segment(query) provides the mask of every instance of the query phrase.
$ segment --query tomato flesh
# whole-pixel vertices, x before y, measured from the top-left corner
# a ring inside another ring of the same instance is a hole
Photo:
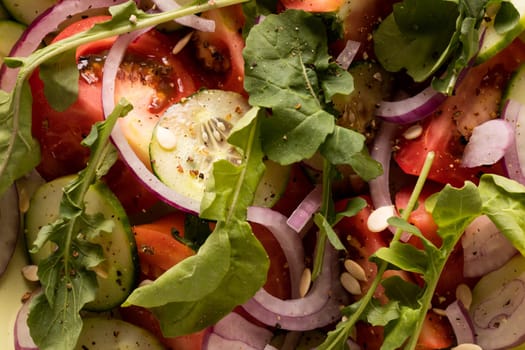
[[[499,163],[489,167],[466,168],[461,166],[461,159],[466,142],[465,138],[469,137],[473,127],[484,121],[498,117],[499,111],[499,105],[502,93],[502,87],[519,64],[525,60],[525,44],[517,41],[489,61],[468,71],[467,75],[458,87],[455,95],[448,97],[439,109],[421,123],[423,131],[419,138],[408,140],[401,137],[397,146],[398,150],[394,154],[394,159],[405,173],[413,175],[419,175],[428,152],[435,151],[435,157],[428,178],[441,183],[461,187],[467,179],[477,184],[481,173],[491,173],[502,174],[502,169]]]

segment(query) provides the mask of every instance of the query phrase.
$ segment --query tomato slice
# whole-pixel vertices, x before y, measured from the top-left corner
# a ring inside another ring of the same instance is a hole
[[[33,97],[33,115],[32,132],[41,145],[42,160],[37,169],[46,180],[77,172],[84,167],[89,155],[89,150],[80,144],[95,122],[103,120],[101,94],[102,64],[105,52],[116,38],[110,38],[80,46],[76,53],[80,69],[79,92],[76,102],[64,111],[60,112],[53,109],[46,100],[43,89],[43,83],[40,79],[37,71],[30,77],[29,81]],[[123,126],[127,131],[133,147],[144,162],[149,165],[147,134],[154,124],[158,114],[172,103],[195,92],[198,88],[193,80],[192,65],[185,65],[190,59],[180,52],[176,57],[171,50],[180,37],[172,36],[168,37],[155,30],[151,30],[131,44],[116,80],[116,99],[125,96],[135,106]],[[157,201],[121,163],[108,173],[109,184],[121,201],[128,214],[139,213]],[[65,28],[54,40],[57,41],[90,28],[95,24],[110,18],[106,16],[97,16],[78,21]],[[137,123],[143,127],[136,127]],[[141,132],[132,133],[137,130]]]
[[[343,0],[281,0],[282,5],[287,9],[292,9],[303,10],[309,12],[331,12],[336,11],[343,5]]]
[[[133,227],[140,262],[141,272],[146,278],[154,280],[167,270],[184,259],[195,254],[193,250],[175,238],[172,234],[175,229],[183,238],[184,232],[184,228],[185,214],[181,212],[176,212],[167,216],[152,223],[139,225]]]
[[[441,237],[437,233],[438,228],[432,216],[425,208],[425,200],[431,195],[439,191],[442,187],[441,185],[431,182],[427,182],[420,195],[415,209],[411,213],[408,219],[408,222],[416,226],[422,233],[429,240],[435,245],[439,247],[442,241]],[[395,196],[395,205],[398,210],[403,210],[407,205],[413,190],[413,186],[406,186],[397,192]],[[410,242],[419,248],[424,248],[418,238],[412,235]]]
[[[193,36],[194,38],[192,45],[194,55],[198,60],[200,69],[197,78],[202,81],[202,85],[211,88],[217,88],[223,90],[237,92],[247,96],[244,87],[244,59],[242,53],[244,46],[244,40],[242,37],[242,28],[244,24],[244,15],[241,6],[237,5],[218,9],[214,9],[203,13],[202,17],[215,21],[215,31],[211,32],[194,32]]]
[[[422,122],[423,132],[418,138],[410,140],[400,138],[397,150],[394,154],[394,159],[403,171],[408,174],[419,175],[428,152],[435,151],[435,159],[428,178],[444,184],[449,183],[454,186],[461,187],[467,179],[477,183],[481,173],[501,173],[501,163],[488,167],[465,168],[461,166],[461,160],[465,144],[465,137],[469,137],[474,126],[482,122],[496,117],[499,113],[499,103],[501,99],[502,88],[512,73],[525,58],[525,45],[517,41],[495,57],[482,65],[470,69],[467,75],[458,87],[456,94],[448,98],[435,113]]]

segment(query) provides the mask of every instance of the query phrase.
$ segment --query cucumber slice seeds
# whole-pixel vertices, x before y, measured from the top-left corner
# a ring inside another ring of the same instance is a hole
[[[157,177],[169,187],[187,197],[200,203],[204,193],[206,183],[212,170],[213,163],[218,160],[225,159],[236,165],[242,164],[242,157],[236,148],[227,142],[229,136],[234,125],[250,108],[245,98],[236,92],[217,90],[202,90],[194,95],[170,107],[161,117],[153,132],[152,140],[150,144],[150,155],[152,168]],[[270,207],[277,201],[286,188],[290,171],[290,167],[267,161],[265,173],[255,196],[254,205]]]

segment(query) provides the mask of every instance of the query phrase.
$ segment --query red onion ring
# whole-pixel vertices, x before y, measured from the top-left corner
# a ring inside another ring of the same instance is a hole
[[[120,152],[121,158],[144,185],[147,188],[153,193],[157,195],[160,200],[170,205],[185,211],[193,213],[198,213],[200,208],[200,203],[196,201],[181,195],[168,187],[157,178],[144,164],[135,153],[129,144],[118,122],[113,129],[111,137],[113,142]],[[115,42],[109,51],[104,66],[104,71],[102,83],[102,103],[105,116],[109,115],[114,108],[115,104],[114,98],[115,94],[115,81],[118,69],[128,46],[135,39],[149,29],[137,31],[120,36]]]
[[[514,127],[514,139],[504,156],[504,164],[507,171],[508,177],[525,185],[525,150],[524,146],[525,142],[525,109],[521,103],[513,100],[508,100],[505,105],[501,116]]]
[[[369,182],[369,187],[372,203],[374,208],[389,207],[393,205],[393,203],[390,188],[390,167],[393,143],[398,129],[398,124],[383,121],[376,136],[370,153],[372,158],[381,164],[384,173]],[[397,229],[391,226],[390,225],[389,229],[393,234]]]
[[[464,258],[463,273],[465,277],[475,277],[482,276],[501,267],[515,255],[519,252],[513,245],[498,229],[488,216],[483,215],[478,217],[466,228],[461,240]]]
[[[403,124],[412,123],[423,119],[431,113],[446,99],[446,95],[436,91],[430,86],[414,96],[398,101],[381,101],[376,111],[376,116],[393,123]]]
[[[288,226],[286,221],[286,217],[278,212],[268,208],[258,207],[248,207],[247,218],[249,222],[260,224],[266,227],[275,237],[282,249],[288,263],[292,288],[292,298],[299,298],[299,287],[301,276],[305,268],[304,261],[304,254],[303,245],[299,235]]]
[[[321,185],[317,185],[303,200],[299,205],[292,213],[286,222],[288,226],[298,233],[303,233],[308,226],[312,219],[313,214],[320,208],[322,199],[322,194],[323,190]]]
[[[515,145],[514,136],[514,130],[516,126],[513,127],[509,122],[503,119],[492,119],[481,124],[475,127],[469,140],[465,148],[461,162],[461,166],[469,168],[485,165],[491,165],[500,160],[511,146]]]
[[[254,317],[262,323],[282,329],[302,331],[310,330],[326,326],[336,321],[340,318],[340,309],[341,305],[346,305],[348,297],[339,282],[339,273],[337,255],[335,250],[329,243],[326,246],[321,275],[315,280],[311,289],[304,298],[297,299],[283,300],[273,296],[268,293],[263,289],[259,290],[254,297],[242,306],[250,315]]]
[[[343,49],[335,59],[336,63],[342,68],[346,70],[349,68],[355,57],[360,47],[361,43],[357,41],[348,40],[345,45]]]
[[[190,16],[186,16],[176,19],[175,22],[185,26],[193,28],[193,29],[205,32],[211,32],[215,31],[215,21],[203,18],[196,15],[192,15]],[[180,8],[180,5],[176,1],[170,0],[152,0],[152,1],[160,11],[167,11],[174,10]]]
[[[17,192],[16,188],[13,184],[3,195],[0,199],[0,227],[2,228],[2,232],[0,232],[0,277],[5,271],[15,250],[20,228],[20,218]]]
[[[460,300],[456,300],[446,307],[445,313],[454,331],[456,338],[458,344],[471,343],[475,343],[475,335],[472,321],[468,312],[468,311],[464,305]]]
[[[24,302],[20,308],[17,314],[15,323],[14,328],[14,340],[15,350],[38,350],[38,348],[31,337],[29,328],[27,324],[27,321],[30,309],[30,304],[32,299],[38,292],[34,292],[29,299]]]
[[[10,51],[9,56],[14,57],[26,57],[38,48],[47,35],[57,30],[59,25],[73,15],[84,12],[91,9],[108,7],[125,2],[127,0],[62,0],[42,13],[28,28]],[[11,91],[15,84],[17,77],[18,69],[8,69],[4,64],[0,71],[0,88],[5,91]]]
[[[273,337],[273,333],[267,329],[256,325],[250,322],[243,317],[233,312],[227,315],[216,324],[210,328],[209,332],[205,335],[202,346],[202,350],[240,349],[246,349],[263,350]]]

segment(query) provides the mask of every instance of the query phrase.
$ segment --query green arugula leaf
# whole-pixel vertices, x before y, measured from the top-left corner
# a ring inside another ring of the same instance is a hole
[[[215,229],[195,255],[184,260],[167,271],[152,283],[135,289],[125,302],[123,306],[136,305],[150,308],[159,319],[164,335],[175,336],[195,332],[216,323],[236,306],[248,300],[264,284],[269,266],[268,256],[261,244],[252,233],[250,225],[246,221],[247,209],[252,203],[257,186],[264,171],[263,155],[260,140],[260,121],[265,112],[254,107],[237,123],[228,140],[242,151],[244,162],[238,166],[226,161],[214,162],[213,177],[207,185],[205,199],[202,203],[201,217],[218,220]]]
[[[405,68],[408,74],[418,81],[424,81],[436,71],[435,65],[449,44],[450,40],[455,32],[459,11],[455,2],[442,0],[407,0],[394,5],[394,12],[384,20],[374,34],[374,48],[380,62],[385,69],[395,72]]]
[[[302,11],[288,10],[280,14],[267,16],[264,21],[252,29],[246,39],[246,46],[243,53],[245,60],[245,88],[250,95],[249,100],[250,104],[271,109],[270,115],[262,120],[262,128],[263,150],[270,159],[282,164],[289,164],[309,158],[320,150],[323,156],[333,164],[349,164],[362,177],[368,180],[376,177],[382,173],[381,166],[369,156],[365,144],[365,139],[361,134],[335,125],[335,117],[331,112],[332,97],[337,94],[347,95],[353,91],[353,79],[351,75],[331,61],[326,40],[326,29],[322,18]]]
[[[119,117],[126,115],[132,107],[122,100],[104,122],[96,123],[91,134],[99,135],[97,139],[90,135],[91,152],[87,167],[80,172],[77,177],[64,188],[59,210],[59,219],[41,229],[30,251],[36,252],[48,241],[53,241],[57,248],[50,256],[40,262],[38,266],[38,275],[44,292],[32,300],[28,321],[32,338],[40,349],[70,349],[74,348],[82,327],[82,320],[79,313],[86,304],[94,300],[98,286],[95,272],[92,269],[104,261],[102,247],[89,241],[98,237],[101,232],[112,232],[114,222],[110,219],[106,219],[99,213],[90,215],[85,212],[84,198],[90,186],[104,174],[99,173],[99,168],[109,169],[108,165],[100,166],[107,162],[106,157],[114,147],[109,140],[111,130]]]
[[[498,34],[505,34],[513,29],[519,24],[519,20],[520,16],[519,12],[510,1],[502,1],[499,9],[494,19],[494,28]]]
[[[498,228],[520,252],[523,255],[525,255],[525,214],[525,186],[502,176],[492,175],[483,175],[480,181],[479,188],[482,201],[483,211],[496,225]]]
[[[461,0],[457,1],[441,0],[405,0],[394,5],[394,11],[380,25],[378,29],[374,34],[374,49],[379,61],[385,69],[395,72],[405,69],[414,80],[420,82],[433,78],[432,85],[435,89],[447,94],[452,94],[460,72],[467,67],[479,50],[480,27],[485,15],[485,11],[488,6],[500,5],[496,27],[497,32],[507,32],[515,28],[519,22],[519,14],[511,2],[500,0]],[[438,77],[432,76],[441,71],[445,73]]]
[[[314,222],[322,232],[323,235],[326,235],[332,246],[336,249],[345,251],[346,249],[340,240],[337,234],[334,230],[332,226],[324,216],[317,212],[314,216]]]
[[[44,94],[51,107],[58,111],[64,111],[76,101],[78,93],[78,85],[79,73],[76,61],[76,50],[72,49],[61,54],[47,61],[40,65],[39,75],[44,83]]]
[[[40,149],[38,143],[33,137],[31,132],[32,110],[32,100],[30,90],[27,83],[22,83],[17,91],[10,94],[0,90],[0,122],[2,126],[0,130],[0,194],[4,193],[14,182],[14,181],[28,173],[37,165],[40,160]]]

